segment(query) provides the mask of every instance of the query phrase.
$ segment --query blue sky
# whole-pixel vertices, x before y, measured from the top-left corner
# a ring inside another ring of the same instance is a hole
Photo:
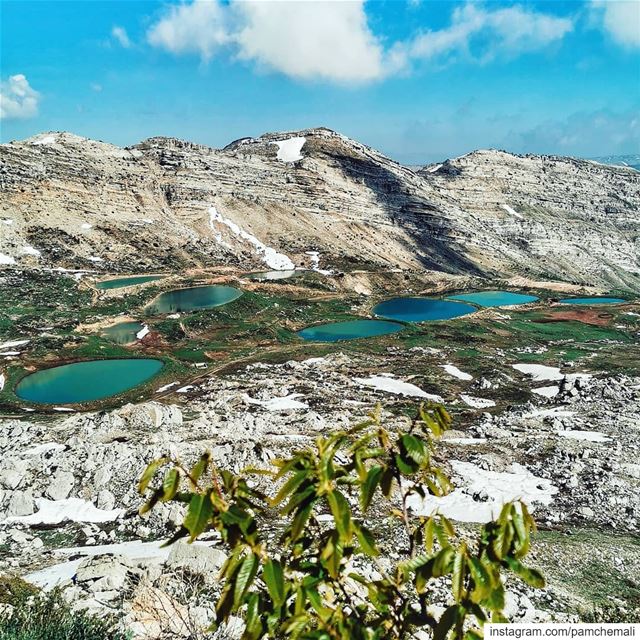
[[[459,155],[476,148],[496,147],[520,153],[554,153],[581,156],[640,153],[640,0],[549,1],[541,2],[398,0],[345,1],[284,0],[187,0],[183,2],[1,0],[1,138],[3,142],[50,130],[64,130],[125,146],[155,135],[168,135],[220,147],[239,137],[325,125],[373,146],[401,162],[417,164]]]

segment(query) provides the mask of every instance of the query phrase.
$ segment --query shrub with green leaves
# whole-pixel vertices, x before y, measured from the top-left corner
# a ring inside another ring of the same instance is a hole
[[[12,592],[13,597],[0,606],[0,640],[128,640],[129,636],[115,629],[115,621],[110,618],[98,618],[81,611],[73,611],[57,591],[42,593],[29,584],[18,584],[19,579],[12,579],[12,583],[15,588]]]
[[[148,490],[161,469],[168,466],[141,512],[150,510],[159,502],[176,501],[189,504],[184,522],[168,544],[186,536],[191,542],[207,530],[216,530],[231,553],[221,572],[224,586],[216,607],[215,627],[236,613],[245,618],[244,639],[285,638],[367,640],[408,638],[420,628],[431,628],[435,639],[453,638],[480,639],[485,621],[505,621],[503,572],[511,572],[535,588],[545,586],[542,575],[521,562],[529,550],[530,536],[535,524],[523,502],[505,504],[498,518],[482,527],[477,540],[464,540],[445,516],[415,517],[408,506],[410,496],[445,495],[453,488],[447,476],[434,460],[434,442],[450,426],[451,418],[442,405],[422,405],[409,430],[398,434],[384,427],[379,406],[367,420],[349,430],[318,438],[314,447],[298,451],[289,458],[274,461],[274,470],[251,469],[240,475],[217,469],[206,452],[191,470],[177,460],[163,458],[151,462],[138,483],[141,494]],[[374,503],[378,514],[382,503],[388,517],[400,528],[405,542],[400,561],[392,563],[381,554],[381,542],[364,522]],[[450,605],[437,617],[431,610],[435,581],[450,587]],[[256,488],[256,474],[266,474],[272,479],[275,494],[272,498]],[[281,537],[275,542],[267,541],[266,525],[280,524]],[[371,566],[376,579],[367,579],[357,567]]]

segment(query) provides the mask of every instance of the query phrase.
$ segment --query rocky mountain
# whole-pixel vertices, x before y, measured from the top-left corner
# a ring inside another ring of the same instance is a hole
[[[553,156],[518,156],[496,151],[479,151],[413,172],[372,149],[325,128],[239,139],[221,150],[168,138],[152,138],[127,149],[65,133],[48,133],[0,146],[0,263],[123,272],[230,264],[241,268],[310,266],[320,252],[322,266],[340,270],[352,267],[427,270],[492,277],[517,276],[552,279],[611,288],[636,290],[640,284],[640,173],[630,169]]]

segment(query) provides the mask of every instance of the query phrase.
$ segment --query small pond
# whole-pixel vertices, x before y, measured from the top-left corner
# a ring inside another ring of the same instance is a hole
[[[393,320],[408,322],[418,322],[451,319],[477,311],[474,306],[460,302],[417,297],[402,297],[388,300],[377,305],[372,309],[375,315]]]
[[[515,293],[504,291],[484,291],[473,293],[447,296],[447,300],[456,300],[475,304],[481,307],[491,307],[526,304],[540,300],[537,296]]]
[[[403,325],[392,322],[377,320],[355,320],[319,325],[307,328],[297,333],[304,339],[310,341],[333,342],[378,336],[395,333],[404,329]]]
[[[242,291],[232,287],[216,285],[209,285],[182,289],[173,290],[161,294],[149,304],[148,310],[157,313],[170,313],[206,309],[221,306],[237,299],[242,295]]]
[[[304,270],[284,270],[280,271],[269,271],[253,273],[249,274],[249,276],[252,280],[265,281],[272,281],[293,278],[302,276],[305,273]]]
[[[610,297],[579,297],[575,298],[570,298],[560,299],[559,303],[568,304],[591,305],[606,304],[612,304],[623,303],[627,301],[625,299]]]
[[[118,344],[129,344],[135,342],[137,339],[137,333],[141,331],[144,326],[142,323],[134,321],[118,323],[105,328],[102,332],[109,340]]]
[[[147,276],[131,276],[107,280],[95,283],[97,288],[103,290],[107,290],[119,288],[141,284],[161,279],[165,277],[161,275],[151,275]]]
[[[23,378],[16,387],[16,395],[25,400],[37,403],[60,404],[87,402],[101,399],[124,392],[148,380],[157,374],[163,368],[163,361],[155,359],[106,359],[73,363],[38,371]]]

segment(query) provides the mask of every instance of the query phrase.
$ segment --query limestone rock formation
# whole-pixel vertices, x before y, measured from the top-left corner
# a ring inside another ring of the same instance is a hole
[[[368,147],[323,128],[240,139],[219,150],[170,138],[153,138],[126,149],[64,133],[43,134],[23,141],[0,145],[0,265],[42,266],[124,272],[230,264],[246,269],[283,264],[312,265],[314,251],[321,253],[322,266],[424,269],[461,274],[542,278],[634,290],[640,283],[640,173],[631,169],[560,157],[518,156],[496,151],[480,151],[413,172]]]

